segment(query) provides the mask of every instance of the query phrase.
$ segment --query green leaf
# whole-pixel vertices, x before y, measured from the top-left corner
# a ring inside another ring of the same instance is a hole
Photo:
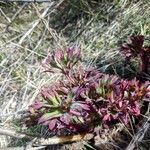
[[[59,106],[60,102],[60,100],[58,96],[56,98],[56,96],[51,99],[53,105],[55,106]]]
[[[62,114],[60,111],[56,110],[55,111],[48,113],[44,114],[39,120],[38,123],[41,123],[51,119],[57,117],[61,116]]]
[[[98,94],[102,94],[102,88],[97,88],[96,90]]]
[[[73,98],[73,94],[71,93],[70,92],[67,96],[67,102],[71,102]]]

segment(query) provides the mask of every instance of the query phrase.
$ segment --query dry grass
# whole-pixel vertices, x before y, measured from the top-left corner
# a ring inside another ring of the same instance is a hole
[[[119,63],[121,57],[118,53],[117,47],[119,41],[123,41],[129,36],[135,34],[142,34],[146,36],[150,35],[150,2],[147,0],[134,1],[126,0],[121,0],[119,1],[115,0],[103,1],[105,0],[98,1],[94,0],[90,2],[81,0],[80,2],[73,0],[62,0],[58,1],[52,1],[49,3],[10,3],[0,2],[0,78],[0,126],[11,126],[19,128],[21,127],[14,125],[14,123],[12,115],[17,112],[26,109],[28,105],[33,102],[41,86],[54,81],[60,76],[57,74],[50,76],[43,73],[40,65],[41,61],[49,51],[59,47],[61,48],[70,45],[75,44],[80,46],[82,50],[83,62],[86,66],[99,64],[101,70],[105,71],[109,65]],[[9,140],[4,140],[5,145],[9,144]],[[0,139],[0,146],[4,145]]]

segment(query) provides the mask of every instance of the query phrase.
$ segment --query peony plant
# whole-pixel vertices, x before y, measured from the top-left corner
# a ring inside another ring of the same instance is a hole
[[[39,93],[36,98],[33,104],[29,105],[29,110],[30,116],[26,120],[27,125],[31,125],[40,124],[48,126],[50,131],[52,131],[56,134],[59,134],[67,129],[70,133],[93,132],[96,127],[99,126],[102,128],[106,128],[110,126],[114,125],[120,122],[127,124],[130,116],[137,117],[141,115],[140,110],[141,110],[141,106],[144,100],[149,100],[150,96],[150,82],[140,83],[137,79],[129,80],[123,80],[116,76],[102,73],[96,68],[86,68],[80,64],[81,56],[81,50],[76,47],[70,47],[64,50],[58,49],[49,54],[43,63],[46,72],[54,73],[58,70],[62,75],[61,79],[55,83],[51,85],[44,86]],[[135,47],[128,45],[128,49],[125,54],[129,57],[133,55],[136,56],[139,52],[132,53],[130,47]],[[138,47],[139,51],[141,47],[142,42]]]
[[[138,58],[139,60],[139,73],[143,73],[141,72],[148,74],[148,70],[150,63],[150,46],[144,46],[144,42],[145,38],[143,35],[138,35],[136,36],[131,36],[128,40],[128,41],[121,45],[123,46],[120,47],[120,51],[126,58],[126,59],[130,60],[132,58]]]

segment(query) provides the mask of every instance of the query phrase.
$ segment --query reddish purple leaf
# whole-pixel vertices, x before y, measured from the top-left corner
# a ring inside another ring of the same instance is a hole
[[[50,119],[48,126],[50,130],[53,130],[57,125],[58,120],[56,119],[52,119],[51,121]]]

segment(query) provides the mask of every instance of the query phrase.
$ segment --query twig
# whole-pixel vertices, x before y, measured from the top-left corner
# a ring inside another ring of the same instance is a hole
[[[33,6],[35,9],[38,16],[38,17],[42,19],[42,21],[44,24],[46,28],[50,33],[52,37],[53,37],[56,42],[58,42],[58,38],[56,37],[59,37],[54,35],[58,35],[57,34],[54,29],[50,28],[48,22],[45,20],[47,19],[41,18],[39,10],[37,8],[33,3]],[[54,32],[55,32],[55,33],[54,34]]]
[[[6,16],[4,12],[3,12],[1,8],[0,7],[0,11],[5,18],[9,23],[11,22],[10,18]]]
[[[75,142],[83,140],[87,141],[88,140],[92,139],[94,136],[95,135],[88,133],[90,134],[84,133],[80,134],[67,136],[58,136],[46,139],[42,138],[36,141],[35,146],[39,146],[37,145],[44,146],[51,145],[60,144],[68,142]]]
[[[48,12],[50,8],[54,3],[55,2],[51,2],[50,5],[51,6],[48,6],[42,14],[43,15],[38,15],[40,16],[38,20],[36,21],[35,22],[29,30],[23,35],[18,43],[21,45],[24,40],[33,30],[40,22],[40,21],[44,19],[45,16],[46,18],[46,15]],[[56,5],[51,11],[51,13],[62,4],[64,0],[60,0]]]
[[[0,135],[6,135],[14,138],[21,139],[26,138],[24,139],[29,139],[29,140],[34,138],[34,137],[27,135],[23,133],[20,133],[14,130],[6,129],[5,129],[1,127],[0,128]]]
[[[8,29],[8,27],[12,24],[15,19],[21,12],[26,5],[28,3],[24,3],[22,6],[14,15],[7,26],[6,29]]]
[[[8,25],[1,23],[0,24],[0,28],[3,29],[8,29],[9,28],[9,31],[13,31],[17,33],[20,33],[19,30],[15,29],[14,28],[10,26],[8,27]],[[0,34],[2,34],[7,31],[4,30],[0,32]]]
[[[26,133],[21,133],[14,130],[6,129],[0,127],[0,135],[5,135],[10,136],[14,138],[21,139],[25,139],[23,138],[30,140],[34,140],[35,142],[31,144],[33,144],[35,146],[42,146],[53,145],[62,143],[71,142],[75,142],[83,140],[89,140],[93,138],[94,136],[93,134],[87,133],[83,133],[75,135],[63,136],[57,136],[46,139],[44,138],[39,138],[35,140],[33,139],[35,139],[35,137],[30,135],[24,134]]]
[[[41,37],[39,40],[36,44],[35,48],[32,50],[36,50],[42,42],[46,33],[47,29],[45,28]]]
[[[60,48],[62,48],[62,47],[58,42],[59,38],[57,37],[59,37],[57,33],[54,29],[50,28],[49,25],[48,21],[40,16],[40,13],[38,9],[33,2],[33,7],[34,7],[39,18],[41,18],[43,23],[44,23],[44,24],[46,28],[49,32]],[[58,8],[64,1],[65,0],[60,0],[55,7],[54,10]],[[54,12],[52,11],[47,15],[50,15],[50,13]]]
[[[0,150],[24,150],[26,148],[22,147],[11,147],[7,148],[0,148]]]
[[[45,146],[41,146],[37,147],[33,147],[29,149],[27,149],[24,147],[14,147],[4,148],[0,148],[0,150],[41,150],[45,148]]]
[[[23,118],[27,116],[28,116],[28,114],[27,109],[23,109],[25,110],[16,111],[18,112],[4,114],[0,114],[0,119],[3,118],[10,117],[11,116],[15,119],[20,120],[18,119],[22,119],[23,116]]]
[[[50,6],[52,6],[53,3],[51,3],[51,5],[46,8],[44,12],[42,14],[40,19],[36,20],[34,24],[32,26],[21,38],[18,43],[21,45],[24,40],[33,30],[39,23],[41,20],[42,17],[43,19],[49,10],[50,8]]]
[[[45,148],[45,146],[38,145],[40,146],[36,147],[32,147],[32,144],[34,143],[31,143],[36,141],[36,138],[30,135],[28,135],[24,133],[20,133],[14,130],[0,128],[0,135],[4,135],[19,139],[26,139],[30,141],[31,145],[27,145],[27,147],[16,147],[4,148],[0,148],[0,150],[39,150]]]
[[[4,0],[7,2],[52,2],[49,0]]]
[[[150,126],[150,116],[148,119],[144,124],[133,138],[126,149],[127,150],[134,150],[136,147],[137,143],[141,142],[143,139],[145,135],[145,134],[149,128]]]

